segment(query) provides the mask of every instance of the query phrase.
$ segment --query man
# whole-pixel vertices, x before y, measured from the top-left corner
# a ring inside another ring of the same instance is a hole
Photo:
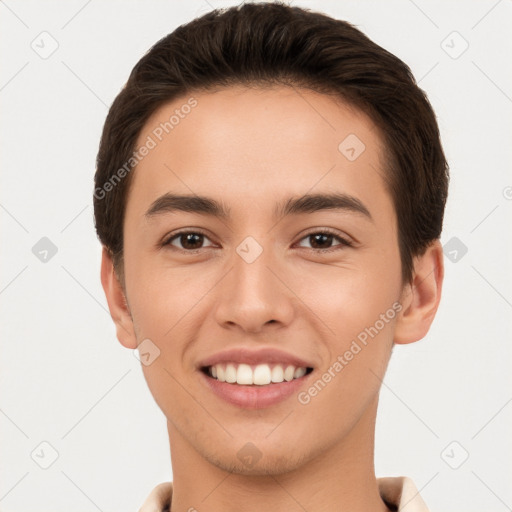
[[[425,337],[438,308],[444,275],[440,238],[449,177],[434,113],[423,92],[417,86],[407,66],[349,24],[322,14],[280,4],[248,4],[206,14],[163,38],[139,61],[108,113],[98,155],[94,197],[96,227],[103,249],[101,280],[121,345],[139,351],[147,384],[168,422],[173,481],[155,487],[140,510],[202,511],[358,511],[428,510],[411,479],[403,477],[376,478],[374,470],[374,432],[380,387],[395,343],[408,344]]]

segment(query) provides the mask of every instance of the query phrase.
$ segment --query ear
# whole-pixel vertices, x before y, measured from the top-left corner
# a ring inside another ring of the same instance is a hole
[[[137,349],[137,342],[132,317],[126,300],[125,293],[120,283],[114,268],[113,261],[106,248],[103,246],[101,266],[101,281],[106,297],[111,316],[115,324],[116,328],[117,337],[120,343],[126,348]]]
[[[420,340],[427,334],[437,311],[440,302],[444,272],[443,250],[440,241],[436,240],[426,250],[424,254],[414,259],[413,277],[410,283],[405,286],[400,301],[403,307],[397,319],[395,329],[394,342],[398,344],[406,344]]]

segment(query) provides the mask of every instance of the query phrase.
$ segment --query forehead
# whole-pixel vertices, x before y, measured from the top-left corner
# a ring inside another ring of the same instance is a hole
[[[158,109],[147,121],[137,140],[137,148],[149,148],[136,166],[128,202],[148,205],[164,192],[172,192],[203,195],[223,198],[248,210],[282,197],[320,191],[339,191],[365,197],[374,202],[376,194],[386,194],[383,176],[383,143],[376,126],[363,112],[333,97],[308,90],[283,86],[260,88],[239,86],[219,89],[212,92],[199,92],[180,97]]]

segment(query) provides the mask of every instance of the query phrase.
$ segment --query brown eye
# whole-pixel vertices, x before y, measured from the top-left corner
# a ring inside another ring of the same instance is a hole
[[[302,240],[309,240],[312,249],[318,251],[322,251],[335,250],[339,248],[347,247],[351,247],[352,245],[349,241],[329,231],[320,231],[318,232],[312,232],[305,236]],[[333,241],[337,241],[340,243],[333,245]]]
[[[190,252],[201,249],[204,241],[209,239],[205,235],[199,232],[187,232],[183,231],[174,235],[165,242],[164,245],[169,246],[177,247],[179,249]],[[173,242],[175,241],[179,242],[180,246],[176,246]]]

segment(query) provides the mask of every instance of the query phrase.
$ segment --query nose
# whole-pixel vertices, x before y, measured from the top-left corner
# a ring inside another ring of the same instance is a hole
[[[287,283],[284,269],[282,265],[277,265],[270,248],[266,248],[254,259],[255,253],[250,257],[246,256],[255,249],[249,245],[249,250],[245,254],[243,244],[233,256],[233,264],[217,290],[218,296],[215,314],[217,323],[225,328],[237,328],[245,332],[259,333],[270,327],[277,328],[289,325],[293,318],[294,312],[293,303],[295,296]]]

